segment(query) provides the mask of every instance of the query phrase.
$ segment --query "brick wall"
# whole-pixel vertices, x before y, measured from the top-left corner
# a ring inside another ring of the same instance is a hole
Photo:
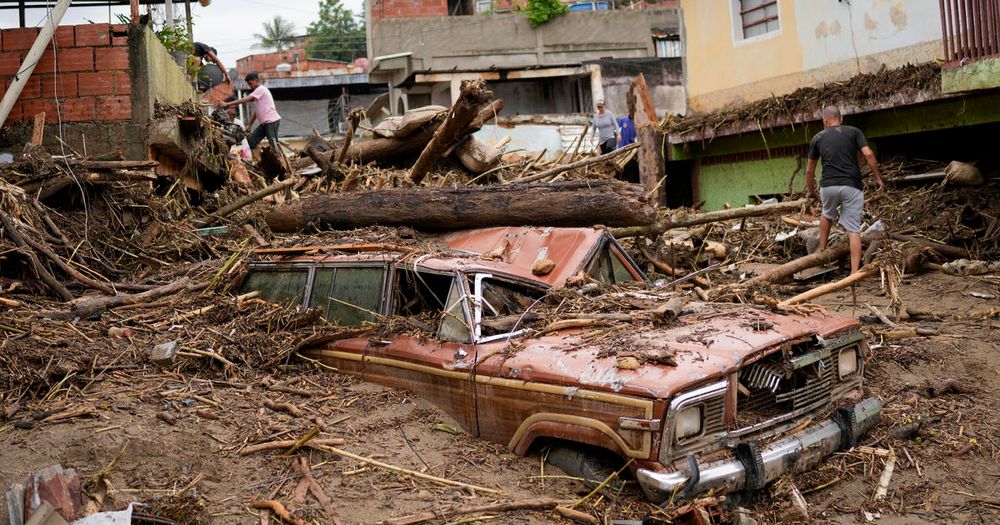
[[[131,120],[132,115],[127,38],[127,25],[87,24],[57,27],[53,43],[41,57],[6,122],[30,121],[37,112],[46,111],[46,122],[56,122],[56,98],[59,103],[59,112],[63,122]],[[21,67],[22,62],[38,34],[38,28],[13,28],[0,31],[0,88],[6,91]]]
[[[377,20],[385,18],[406,18],[432,16],[448,16],[448,0],[374,0],[371,7],[373,20]]]

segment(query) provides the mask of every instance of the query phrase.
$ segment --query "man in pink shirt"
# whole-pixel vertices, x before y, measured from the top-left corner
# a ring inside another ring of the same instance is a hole
[[[273,98],[269,90],[261,84],[258,73],[252,72],[246,75],[245,80],[252,90],[250,94],[240,99],[222,103],[220,107],[225,108],[253,101],[255,102],[254,110],[246,127],[252,127],[255,120],[261,122],[247,137],[250,149],[254,149],[266,136],[273,150],[280,152],[277,135],[281,117],[276,110]]]

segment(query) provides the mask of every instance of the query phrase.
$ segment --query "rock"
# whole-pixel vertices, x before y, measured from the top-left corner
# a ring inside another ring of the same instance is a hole
[[[164,367],[171,365],[176,357],[177,340],[159,344],[152,349],[149,355],[149,360],[153,363],[159,366]]]
[[[734,515],[733,525],[758,525],[758,522],[751,515],[750,511],[748,509],[741,507],[735,508],[735,517]]]
[[[620,357],[617,359],[616,366],[618,369],[631,370],[635,370],[639,368],[641,364],[637,358],[630,356]]]
[[[539,259],[534,261],[532,265],[531,270],[533,274],[539,276],[548,274],[554,269],[556,265],[554,261],[545,257],[544,259]]]
[[[790,478],[782,478],[777,481],[774,486],[774,494],[777,499],[782,502],[783,509],[780,511],[781,521],[785,523],[802,522],[809,523],[809,506],[799,489]]]
[[[173,426],[177,424],[177,418],[171,414],[166,412],[157,412],[155,415],[157,418],[170,425]]]
[[[63,469],[60,464],[56,464],[38,471],[29,476],[24,497],[26,522],[29,522],[33,514],[40,511],[43,502],[48,502],[65,521],[73,521],[83,506],[83,500],[79,478],[73,468]],[[54,523],[50,521],[42,521],[39,523]]]

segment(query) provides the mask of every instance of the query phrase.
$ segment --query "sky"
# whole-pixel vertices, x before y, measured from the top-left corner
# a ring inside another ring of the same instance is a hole
[[[265,52],[263,48],[253,47],[256,41],[253,35],[262,32],[263,23],[278,15],[294,23],[298,34],[304,34],[308,25],[318,19],[320,0],[212,0],[210,6],[202,7],[197,1],[191,0],[195,40],[209,45],[219,50],[219,57],[227,68],[234,68],[238,59],[250,54]],[[62,20],[62,25],[109,22],[117,23],[117,13],[128,14],[129,6],[115,7],[109,9],[105,7],[71,7]],[[18,27],[17,10],[0,10],[0,28]],[[45,17],[45,9],[29,9],[26,16],[28,25],[35,26],[40,24]],[[342,5],[360,16],[363,12],[363,0],[341,0]],[[174,5],[175,16],[183,16],[184,10],[183,0],[175,0]],[[143,14],[147,7],[141,6]]]

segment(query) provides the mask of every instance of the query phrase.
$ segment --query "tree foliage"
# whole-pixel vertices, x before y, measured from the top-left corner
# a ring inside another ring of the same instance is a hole
[[[546,23],[556,17],[569,12],[569,7],[558,0],[527,0],[524,10],[530,23],[533,27],[537,27]]]
[[[283,18],[279,15],[274,17],[272,20],[263,24],[263,33],[258,33],[254,35],[261,47],[282,51],[291,46],[295,30],[295,25],[290,21]]]
[[[353,13],[341,4],[340,0],[320,0],[320,7],[319,20],[310,24],[308,29],[309,43],[307,49],[308,55],[313,58],[347,61],[366,56],[366,36],[364,24],[357,22]]]

